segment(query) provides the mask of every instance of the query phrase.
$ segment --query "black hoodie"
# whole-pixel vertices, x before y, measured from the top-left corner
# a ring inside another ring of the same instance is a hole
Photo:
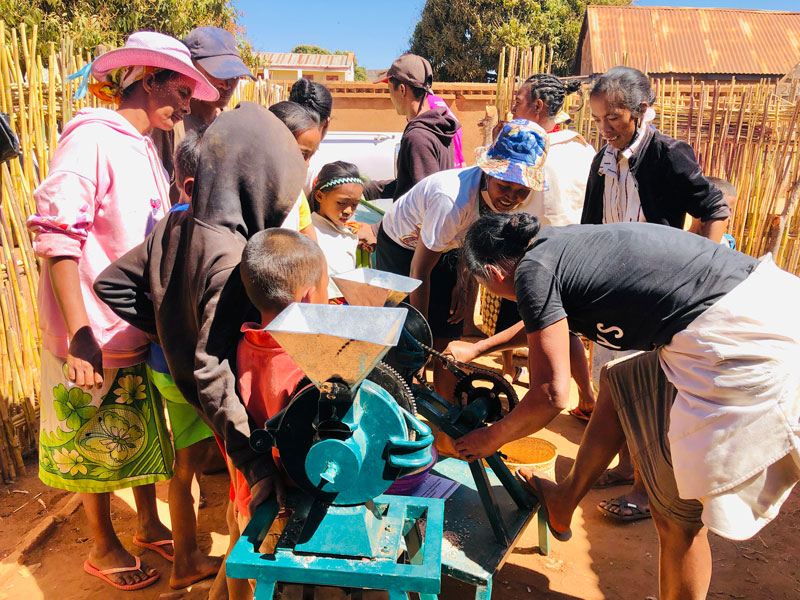
[[[206,132],[202,141],[191,209],[173,213],[159,223],[146,241],[113,263],[95,280],[94,291],[117,315],[138,328],[159,338],[171,374],[184,397],[225,441],[227,453],[251,485],[275,471],[272,461],[254,453],[249,447],[250,421],[237,392],[234,365],[241,324],[259,317],[249,301],[237,270],[245,243],[255,233],[269,227],[280,226],[297,199],[305,179],[306,166],[296,140],[282,122],[263,107],[247,102],[221,114]]]
[[[453,138],[461,126],[456,119],[448,114],[446,108],[427,110],[408,122],[401,139],[397,163],[397,176],[395,180],[370,183],[365,191],[367,198],[386,198],[391,197],[396,200],[408,191],[417,183],[433,173],[455,168]]]

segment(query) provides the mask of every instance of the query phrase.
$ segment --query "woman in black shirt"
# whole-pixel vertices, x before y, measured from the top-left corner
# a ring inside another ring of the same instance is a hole
[[[567,406],[569,391],[569,331],[576,332],[612,349],[656,350],[661,366],[678,391],[670,410],[669,436],[677,488],[682,498],[697,498],[703,503],[702,522],[694,528],[653,512],[662,546],[661,577],[662,597],[677,597],[675,584],[704,597],[710,577],[710,553],[703,524],[725,537],[740,539],[753,535],[773,518],[800,475],[800,378],[794,366],[800,358],[800,329],[792,299],[800,295],[800,280],[778,269],[771,260],[759,261],[698,236],[646,222],[540,228],[536,217],[519,214],[482,216],[469,230],[462,249],[467,268],[490,292],[517,301],[526,331],[508,344],[529,344],[531,389],[508,417],[489,427],[476,430],[455,442],[462,459],[473,460],[489,455],[505,443],[540,430]],[[563,484],[556,486],[523,472],[526,484],[544,501],[555,536],[566,537],[573,509],[617,453],[625,437],[639,434],[622,424],[611,402],[599,402],[582,442],[573,470]],[[643,414],[653,410],[645,396],[637,409]]]

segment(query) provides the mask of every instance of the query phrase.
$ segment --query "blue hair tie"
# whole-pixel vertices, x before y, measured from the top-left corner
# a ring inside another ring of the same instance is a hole
[[[87,94],[88,90],[89,77],[91,72],[92,63],[90,62],[76,72],[66,77],[66,81],[71,81],[80,77],[82,78],[78,87],[73,95],[73,99],[76,100],[83,98]]]

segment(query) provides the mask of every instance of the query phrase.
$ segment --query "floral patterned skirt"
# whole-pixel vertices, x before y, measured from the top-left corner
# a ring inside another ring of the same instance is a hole
[[[41,365],[42,380],[40,409],[41,413],[39,461],[39,477],[46,485],[71,491],[100,493],[168,479],[173,475],[173,450],[166,427],[161,397],[148,380],[145,363],[130,367],[104,370],[103,388],[86,391],[72,384],[65,375],[65,361],[43,349]]]

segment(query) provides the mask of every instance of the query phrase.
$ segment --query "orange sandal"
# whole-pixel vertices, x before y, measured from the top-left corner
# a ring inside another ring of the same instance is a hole
[[[579,407],[575,408],[570,410],[569,409],[568,414],[583,422],[587,422],[591,419],[592,411],[588,411]]]
[[[172,555],[162,547],[169,544],[173,544],[173,550],[174,548],[174,543],[172,539],[163,540],[154,542],[147,542],[140,540],[134,536],[132,540],[133,544],[142,548],[151,550],[157,552],[164,558],[170,562],[174,562],[174,552]]]
[[[145,588],[153,584],[159,579],[160,575],[158,572],[135,584],[122,584],[114,582],[109,576],[114,574],[130,572],[141,570],[141,561],[139,557],[135,557],[135,565],[128,567],[122,567],[99,570],[90,563],[88,559],[85,562],[83,567],[85,572],[93,576],[100,578],[110,585],[122,591],[133,591]]]

